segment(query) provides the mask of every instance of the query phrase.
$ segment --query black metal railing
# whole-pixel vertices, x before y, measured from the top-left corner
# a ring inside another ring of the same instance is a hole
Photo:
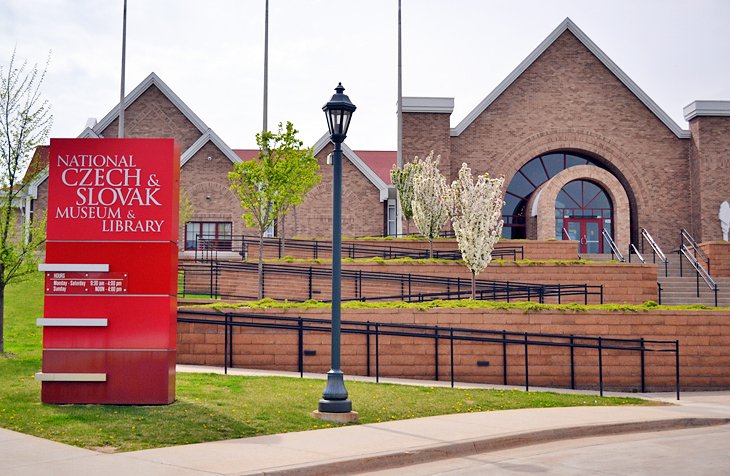
[[[641,233],[642,240],[641,241],[641,249],[642,253],[646,251],[644,246],[645,242],[649,244],[652,249],[653,259],[653,263],[656,263],[657,258],[659,258],[660,262],[664,263],[665,277],[669,276],[668,275],[668,261],[665,255],[659,246],[652,237],[646,229],[642,228]]]
[[[343,283],[350,282],[354,284],[354,295],[342,298],[343,301],[388,301],[397,300],[411,302],[420,302],[438,299],[451,300],[471,297],[471,280],[467,278],[420,275],[408,273],[391,273],[344,269],[342,273]],[[589,296],[596,296],[599,303],[603,303],[603,286],[583,284],[540,284],[509,281],[476,280],[475,293],[478,300],[511,301],[533,301],[544,303],[547,298],[554,298],[557,303],[570,296],[582,296],[584,304],[589,304]],[[235,299],[258,299],[257,289],[248,289],[248,295],[243,286],[237,285],[235,291],[222,289],[220,277],[223,272],[234,274],[258,272],[258,264],[253,262],[211,261],[207,263],[181,263],[179,269],[183,274],[181,294],[208,295],[212,298]],[[306,281],[306,286],[298,288],[301,295],[297,296],[293,283],[285,296],[278,296],[293,301],[302,301],[316,299],[329,302],[320,298],[320,290],[316,289],[316,279],[327,283],[331,278],[331,269],[324,267],[285,265],[265,263],[263,267],[263,295],[267,297],[267,283],[272,280],[278,284],[284,279],[298,278]],[[390,284],[397,292],[375,294],[371,292],[375,284]]]
[[[647,352],[675,353],[675,384],[677,401],[680,395],[679,341],[621,338],[506,331],[502,330],[483,330],[453,327],[385,323],[368,321],[364,322],[343,320],[341,326],[341,333],[365,336],[366,356],[366,376],[372,376],[373,370],[371,355],[375,357],[374,372],[376,383],[380,378],[380,360],[382,349],[379,344],[380,337],[389,336],[432,340],[434,344],[434,380],[438,381],[440,377],[439,357],[443,355],[439,347],[440,342],[449,341],[449,374],[451,386],[455,386],[455,344],[462,343],[492,344],[501,346],[502,362],[502,385],[515,384],[508,380],[508,365],[519,365],[509,361],[508,345],[523,347],[524,387],[529,392],[529,347],[554,347],[568,349],[570,360],[570,388],[576,389],[576,378],[575,349],[591,349],[597,352],[596,370],[600,395],[604,392],[604,351],[615,351],[639,354],[640,376],[640,388],[642,393],[646,392],[646,370],[645,357]],[[233,328],[275,329],[297,333],[297,370],[302,378],[305,371],[304,333],[331,333],[331,321],[324,319],[262,315],[250,313],[220,313],[213,311],[179,309],[177,321],[181,323],[205,324],[224,327],[224,372],[235,366],[234,357]]]
[[[242,235],[225,239],[210,239],[198,236],[194,249],[196,261],[218,260],[220,252],[234,253],[244,258],[253,258],[257,257],[259,242],[259,237]],[[398,259],[403,258],[426,259],[430,256],[428,250],[414,247],[409,247],[405,244],[401,243],[396,246],[385,243],[379,245],[348,242],[342,244],[342,257],[350,259],[379,257],[385,259]],[[299,257],[315,259],[331,257],[332,251],[332,245],[330,241],[296,239],[264,238],[263,242],[264,252],[267,257],[275,256],[282,259],[289,251],[295,252]],[[492,254],[492,259],[503,259],[520,260],[524,259],[524,247],[517,245],[505,245],[495,248]],[[458,250],[433,250],[433,258],[452,260],[461,260],[461,255]]]
[[[697,258],[683,242],[678,250],[680,262],[680,276],[682,276],[682,256],[688,261],[695,271],[696,275],[696,296],[700,298],[700,276],[714,294],[714,306],[718,307],[718,286],[707,270],[702,265]]]
[[[680,252],[683,245],[690,251],[691,251],[697,261],[704,263],[706,271],[708,274],[711,272],[710,263],[710,259],[699,246],[695,240],[685,229],[681,229],[680,234]]]
[[[622,262],[626,261],[622,253],[621,253],[613,239],[606,229],[602,229],[602,236],[609,245],[612,255],[612,259],[615,255],[617,261]]]

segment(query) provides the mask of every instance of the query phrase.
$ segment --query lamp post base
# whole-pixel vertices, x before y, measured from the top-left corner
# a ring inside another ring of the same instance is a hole
[[[345,413],[352,412],[352,401],[348,399],[342,400],[332,400],[320,399],[318,405],[318,411],[328,413]]]
[[[325,421],[336,423],[349,423],[356,422],[359,418],[359,413],[354,411],[344,412],[338,412],[334,413],[319,411],[321,410],[315,410],[312,414],[312,416],[318,419]]]

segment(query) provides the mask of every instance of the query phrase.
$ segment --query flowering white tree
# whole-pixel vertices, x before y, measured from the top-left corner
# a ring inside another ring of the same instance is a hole
[[[407,234],[409,231],[409,221],[413,216],[412,206],[413,196],[413,177],[419,169],[421,165],[417,156],[414,161],[407,163],[400,169],[394,164],[391,170],[390,174],[393,185],[395,186],[398,194],[398,199],[403,217],[406,219]]]
[[[433,156],[434,152],[432,150],[427,157],[420,161],[420,165],[413,175],[413,196],[412,203],[413,219],[421,234],[429,240],[429,258],[433,258],[433,239],[438,236],[449,215],[445,196],[448,188],[445,178],[438,169],[440,155],[434,160]]]
[[[464,163],[460,169],[458,179],[453,182],[447,195],[450,215],[456,238],[464,261],[472,274],[472,299],[476,298],[475,287],[476,276],[491,262],[491,254],[501,234],[503,225],[502,214],[503,201],[501,189],[505,178],[490,178],[488,174],[480,175],[475,183],[472,176],[470,168]]]

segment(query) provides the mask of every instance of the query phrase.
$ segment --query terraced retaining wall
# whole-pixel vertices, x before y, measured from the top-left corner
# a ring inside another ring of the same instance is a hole
[[[503,310],[441,309],[426,310],[400,309],[343,309],[342,321],[394,323],[492,330],[628,338],[638,338],[679,341],[681,386],[685,390],[730,389],[730,311],[679,311],[619,312],[597,311],[580,312]],[[438,350],[433,339],[379,336],[379,368],[381,376],[434,380],[436,369],[435,358],[438,351],[439,380],[450,380],[449,339],[439,339]],[[298,336],[296,331],[271,329],[235,328],[233,332],[233,365],[237,367],[276,370],[298,371]],[[457,381],[503,384],[502,343],[473,343],[456,341],[454,345],[454,374]],[[178,363],[223,366],[224,333],[221,325],[178,323]],[[570,387],[570,353],[568,348],[528,346],[530,386]],[[641,382],[639,352],[603,350],[603,379],[606,390],[639,391]],[[646,391],[673,391],[675,383],[675,354],[671,352],[645,352]],[[308,372],[327,372],[330,361],[330,334],[322,332],[304,332],[304,370]],[[342,363],[345,374],[367,375],[368,348],[365,335],[342,334]],[[574,349],[576,388],[598,388],[598,352],[592,349]],[[516,388],[525,384],[524,345],[512,344],[507,347],[507,384]],[[330,319],[330,309],[270,309],[254,311],[266,315]],[[371,335],[370,358],[371,376],[375,371],[375,338]]]
[[[650,264],[624,264],[601,262],[582,264],[560,264],[548,263],[535,265],[506,262],[492,263],[477,279],[546,284],[576,284],[603,285],[603,303],[623,303],[640,304],[650,300],[658,301],[656,265]],[[285,274],[266,272],[264,278],[265,297],[281,300],[285,299],[301,301],[309,299],[329,300],[331,292],[331,277]],[[461,278],[461,286],[454,286],[451,290],[469,291],[471,274],[463,264],[431,263],[424,264],[396,263],[357,262],[343,263],[342,270],[420,275]],[[401,292],[408,293],[408,285],[390,281],[359,280],[355,277],[342,279],[342,296],[345,300],[363,296],[371,298],[381,296],[394,296],[394,300],[399,300]],[[257,272],[239,272],[222,270],[218,278],[220,293],[225,296],[239,296],[254,299],[257,295]],[[186,277],[186,292],[204,294],[210,289],[210,278],[205,269],[201,269],[200,274],[189,273]],[[411,294],[444,291],[444,287],[412,284]],[[288,266],[318,269],[329,269],[329,264],[292,263]],[[576,302],[584,303],[584,296],[568,296],[561,299],[562,303]],[[588,304],[600,304],[600,295],[589,296]],[[557,298],[547,297],[545,303],[557,303]],[[280,266],[287,266],[286,263],[276,263]],[[310,296],[310,281],[312,292]]]

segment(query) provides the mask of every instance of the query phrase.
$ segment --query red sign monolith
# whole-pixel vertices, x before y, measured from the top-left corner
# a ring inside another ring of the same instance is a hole
[[[165,404],[175,400],[176,327],[179,185],[180,152],[173,139],[52,139],[50,145],[46,261],[40,268],[45,274],[44,318],[37,320],[43,328],[43,368],[35,377],[42,382],[41,398],[44,403]]]

